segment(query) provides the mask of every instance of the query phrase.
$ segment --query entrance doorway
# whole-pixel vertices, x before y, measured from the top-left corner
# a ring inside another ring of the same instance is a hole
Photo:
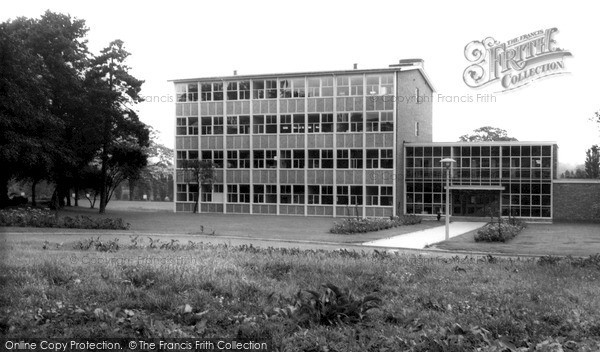
[[[452,215],[461,216],[486,217],[491,215],[498,216],[500,209],[500,191],[492,190],[466,190],[452,189]]]

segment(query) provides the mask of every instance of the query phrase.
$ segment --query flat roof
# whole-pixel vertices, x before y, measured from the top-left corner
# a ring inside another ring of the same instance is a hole
[[[559,145],[554,141],[484,141],[482,142],[404,142],[405,146],[508,146],[531,145]]]
[[[401,66],[397,67],[393,67],[373,69],[355,69],[345,70],[323,71],[298,72],[286,73],[250,74],[252,75],[239,75],[221,76],[174,79],[168,80],[168,82],[179,83],[206,82],[219,80],[224,81],[231,81],[249,79],[247,80],[262,78],[266,79],[271,78],[279,78],[305,76],[344,75],[378,73],[390,73],[404,71],[418,70],[433,92],[435,91],[434,87],[429,78],[421,67],[415,66]]]

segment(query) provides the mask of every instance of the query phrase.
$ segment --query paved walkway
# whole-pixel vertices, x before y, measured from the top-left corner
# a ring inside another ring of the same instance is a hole
[[[397,236],[363,243],[364,246],[390,247],[399,248],[422,249],[427,245],[439,242],[444,241],[445,237],[445,226],[441,226],[432,228]],[[454,237],[466,233],[484,226],[487,222],[452,222],[450,225],[450,237]]]

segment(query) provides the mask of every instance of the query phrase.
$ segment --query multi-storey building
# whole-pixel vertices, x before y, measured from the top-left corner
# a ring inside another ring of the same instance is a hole
[[[404,142],[432,142],[432,86],[421,65],[402,64],[383,69],[337,71],[201,78],[176,80],[176,136],[175,211],[193,211],[196,194],[200,197],[200,212],[342,216],[388,216],[397,214],[398,209],[403,209],[404,187],[398,176],[402,174]],[[212,160],[216,168],[214,184],[198,185],[180,168],[184,159]]]
[[[434,89],[418,60],[401,60],[400,64],[380,69],[217,77],[176,80],[176,130],[175,211],[189,212],[194,210],[195,197],[199,196],[199,211],[217,213],[271,214],[338,216],[387,216],[401,214],[435,215],[445,210],[445,174],[441,159],[452,158],[457,162],[451,166],[450,207],[452,215],[477,216],[499,215],[541,219],[563,218],[579,211],[569,207],[555,215],[553,200],[556,180],[557,145],[546,142],[432,143],[432,105]],[[216,167],[214,183],[198,185],[181,166],[186,159],[210,160]],[[574,186],[562,183],[559,187],[559,199],[566,198]]]

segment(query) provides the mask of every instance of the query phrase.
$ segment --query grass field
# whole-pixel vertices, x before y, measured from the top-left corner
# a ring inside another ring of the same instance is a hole
[[[393,255],[382,253],[364,254],[342,251],[335,252],[264,249],[183,243],[185,248],[151,249],[149,240],[125,243],[115,252],[75,249],[78,240],[57,244],[51,236],[31,238],[0,235],[0,335],[4,337],[127,337],[150,338],[183,337],[268,339],[277,351],[470,351],[478,349],[489,351],[558,351],[557,344],[571,350],[600,350],[600,259],[569,263],[552,260],[504,260],[492,257],[448,259]],[[370,295],[382,300],[378,308],[365,311],[361,299]],[[328,282],[351,295],[336,296],[320,286]],[[299,290],[314,290],[319,297],[314,301],[306,291],[298,298]]]
[[[506,243],[474,242],[475,231],[467,233],[437,244],[437,248],[448,250],[462,250],[478,252],[490,252],[523,255],[559,255],[586,256],[600,253],[600,224],[582,223],[556,223],[552,224],[529,224],[518,236]]]
[[[263,215],[221,214],[204,214],[176,213],[166,210],[173,203],[161,202],[141,202],[111,201],[104,215],[98,214],[98,210],[85,207],[66,207],[59,213],[65,215],[85,215],[91,217],[119,217],[131,224],[130,232],[150,234],[210,235],[214,237],[232,237],[257,238],[286,241],[302,241],[340,243],[360,243],[421,230],[441,225],[434,221],[426,221],[420,224],[402,226],[382,231],[351,235],[333,234],[329,232],[334,222],[341,220],[328,217],[283,216]],[[66,231],[62,229],[9,228],[10,232],[77,232],[76,230]]]

